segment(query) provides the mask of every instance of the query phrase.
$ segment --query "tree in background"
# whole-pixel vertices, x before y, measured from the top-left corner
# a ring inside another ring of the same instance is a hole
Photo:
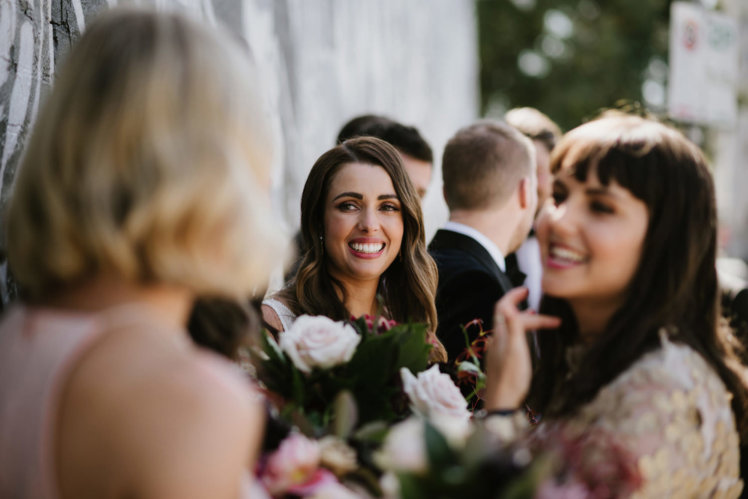
[[[666,103],[667,55],[670,0],[476,0],[477,7],[481,72],[482,112],[487,115],[500,116],[510,107],[531,106],[540,109],[567,130],[594,116],[600,109],[614,106],[621,101],[641,102],[656,113],[663,111]]]

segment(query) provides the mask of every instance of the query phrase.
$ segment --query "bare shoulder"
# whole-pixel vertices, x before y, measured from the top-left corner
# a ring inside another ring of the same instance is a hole
[[[171,343],[149,331],[125,331],[110,335],[90,352],[70,379],[61,413],[60,468],[64,470],[66,457],[71,458],[67,476],[73,477],[72,491],[81,470],[89,488],[96,468],[103,468],[101,487],[109,487],[131,495],[146,497],[234,497],[238,494],[241,478],[251,466],[261,437],[264,422],[262,406],[250,384],[227,361],[200,351],[186,343]]]
[[[262,317],[266,324],[267,324],[279,332],[284,330],[284,328],[280,318],[275,310],[269,305],[263,303],[261,307]],[[274,299],[286,305],[283,301],[276,298]]]

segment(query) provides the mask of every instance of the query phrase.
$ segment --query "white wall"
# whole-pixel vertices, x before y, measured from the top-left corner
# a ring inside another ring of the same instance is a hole
[[[477,118],[478,84],[477,39],[473,1],[462,0],[154,0],[157,7],[181,6],[209,24],[218,24],[244,38],[250,46],[264,80],[280,150],[274,177],[274,198],[291,231],[298,225],[298,202],[307,173],[318,156],[332,145],[341,125],[355,115],[370,112],[384,114],[418,128],[434,148],[437,164],[443,145],[455,130]],[[40,101],[53,80],[54,68],[97,11],[117,4],[116,0],[0,0],[0,209],[6,205],[15,171]],[[441,198],[440,175],[437,170],[424,206],[428,234],[432,234],[446,218],[446,209]],[[6,303],[13,296],[13,285],[7,282],[5,259],[0,255],[0,298]]]

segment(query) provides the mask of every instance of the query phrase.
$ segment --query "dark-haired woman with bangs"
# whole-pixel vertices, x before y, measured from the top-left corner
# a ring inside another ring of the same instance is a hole
[[[542,315],[518,311],[517,304],[526,296],[526,289],[512,290],[496,307],[496,337],[489,348],[486,408],[504,414],[526,402],[544,416],[540,434],[554,435],[554,428],[564,428],[575,436],[603,430],[632,456],[642,480],[637,497],[738,497],[743,484],[739,477],[739,435],[746,437],[746,388],[744,371],[733,351],[728,331],[719,326],[719,292],[715,267],[717,222],[713,182],[702,153],[680,133],[653,120],[616,113],[608,113],[569,132],[555,148],[551,162],[555,178],[552,198],[536,224],[544,268]],[[551,329],[539,333],[540,359],[533,374],[524,333],[534,329]]]

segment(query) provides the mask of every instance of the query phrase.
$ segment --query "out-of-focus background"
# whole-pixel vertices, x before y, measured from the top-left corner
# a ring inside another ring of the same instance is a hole
[[[446,220],[447,211],[441,197],[440,155],[444,144],[457,129],[481,116],[500,117],[512,106],[533,106],[545,112],[566,131],[595,115],[600,109],[626,104],[670,118],[707,152],[714,168],[723,229],[721,239],[730,272],[741,276],[748,253],[748,96],[748,3],[744,0],[708,0],[685,2],[662,0],[157,0],[143,3],[186,10],[207,24],[220,26],[247,41],[263,81],[280,153],[274,166],[273,198],[291,233],[297,228],[299,198],[307,173],[318,156],[332,145],[343,122],[358,114],[377,112],[418,128],[435,150],[435,172],[424,205],[428,238]],[[94,15],[119,3],[115,0],[0,0],[0,211],[6,206],[18,164],[40,103],[54,80],[55,68]],[[4,257],[0,251],[0,301],[7,303],[16,293]]]

